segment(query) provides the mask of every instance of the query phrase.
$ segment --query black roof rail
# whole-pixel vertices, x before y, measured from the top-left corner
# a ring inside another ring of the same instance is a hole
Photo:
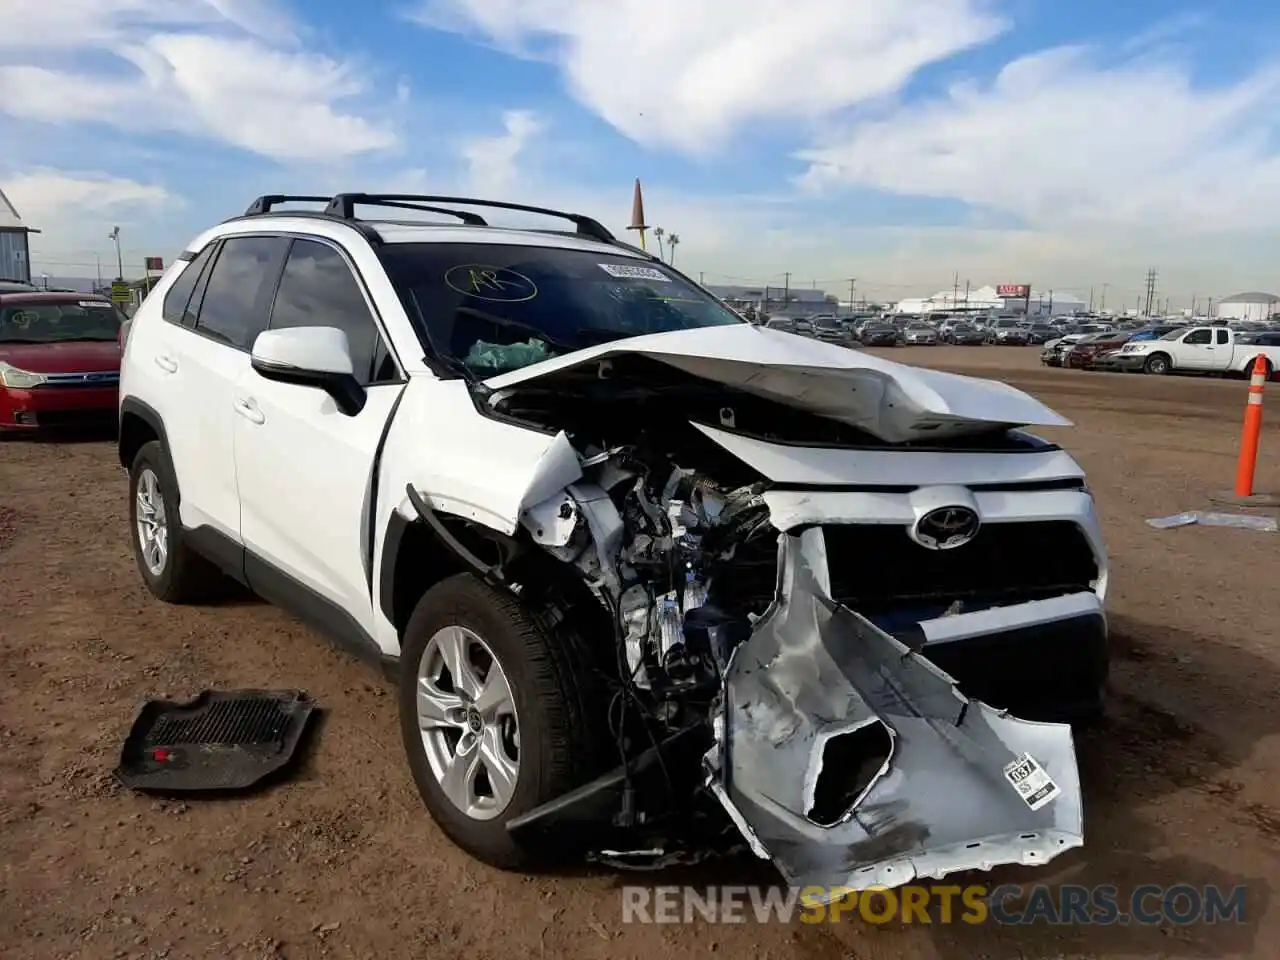
[[[381,244],[384,240],[373,225],[359,220],[345,220],[320,211],[291,210],[274,212],[273,215],[298,219],[312,219],[332,223],[344,224],[354,229],[372,244]],[[251,220],[271,213],[269,201],[265,209],[257,213],[248,213],[221,221],[225,224],[245,220]],[[257,205],[257,201],[248,209],[252,210]],[[268,201],[274,198],[262,198]]]
[[[358,204],[378,206],[399,206],[408,203],[445,203],[484,207],[530,213],[566,220],[574,224],[579,235],[586,236],[601,242],[613,244],[617,242],[613,234],[599,222],[587,216],[534,206],[472,198],[432,195],[414,195],[349,193],[336,195],[330,200],[325,213],[347,220],[354,220],[354,207]]]
[[[452,209],[383,198],[378,201],[377,206],[433,213],[454,217],[469,226],[488,226],[487,221],[479,215],[468,211],[461,211]]]
[[[282,203],[291,202],[309,202],[328,203],[330,198],[326,196],[280,195],[263,195],[255,199],[245,211],[245,216],[255,216],[271,213],[274,207]]]

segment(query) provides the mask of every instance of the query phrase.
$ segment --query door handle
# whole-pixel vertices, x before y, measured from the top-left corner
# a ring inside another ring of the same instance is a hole
[[[237,398],[234,402],[236,412],[243,417],[253,423],[261,425],[265,422],[265,416],[257,405],[255,401],[249,398]]]
[[[176,360],[166,355],[156,355],[154,358],[155,363],[159,368],[168,373],[175,373],[178,369],[178,364]]]

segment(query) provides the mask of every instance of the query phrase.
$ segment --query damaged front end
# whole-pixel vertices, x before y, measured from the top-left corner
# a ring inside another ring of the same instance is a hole
[[[950,677],[863,617],[832,600],[822,530],[811,528],[781,538],[779,592],[774,604],[732,656],[725,674],[724,694],[715,721],[718,741],[706,758],[709,786],[761,857],[771,857],[790,884],[807,887],[864,889],[1007,863],[1038,865],[1082,843],[1082,804],[1070,727],[1019,720],[961,695]]]
[[[818,525],[780,534],[759,484],[722,492],[713,482],[679,467],[651,490],[648,469],[623,451],[601,452],[584,459],[584,480],[525,512],[521,522],[548,552],[578,567],[597,596],[616,616],[626,703],[641,707],[649,749],[624,753],[623,766],[580,790],[509,824],[516,833],[603,823],[646,837],[643,849],[599,849],[598,858],[622,867],[660,864],[697,855],[667,816],[702,788],[717,800],[747,845],[797,886],[858,889],[1006,863],[1039,864],[1082,844],[1082,806],[1070,726],[1021,720],[963,696],[952,679],[922,656],[832,597],[823,529]],[[762,614],[746,613],[733,571],[768,544],[776,544],[776,589]]]
[[[979,412],[1000,410],[1002,384],[972,393],[973,415],[958,415],[963,385],[939,375],[856,370],[846,385],[862,405],[836,418],[838,371],[717,369],[625,356],[493,386],[477,403],[504,419],[535,426],[577,456],[574,482],[520,509],[514,533],[573,573],[606,614],[609,673],[608,728],[622,762],[613,770],[506,823],[521,842],[560,837],[589,846],[597,858],[620,867],[654,867],[744,843],[797,887],[862,889],[1010,863],[1038,865],[1082,844],[1082,800],[1070,726],[1022,719],[973,697],[987,670],[964,676],[950,666],[993,639],[1017,641],[1029,667],[1020,686],[1034,693],[1042,678],[1065,674],[1042,657],[1050,645],[1072,656],[1105,640],[1106,567],[1089,494],[1070,456]],[[959,536],[946,532],[952,509],[973,521]],[[1025,401],[1014,397],[1015,414],[1029,416]]]

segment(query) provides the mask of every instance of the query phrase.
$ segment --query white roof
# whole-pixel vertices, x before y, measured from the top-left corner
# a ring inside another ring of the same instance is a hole
[[[462,243],[505,244],[559,248],[611,256],[621,256],[643,259],[646,255],[623,246],[610,244],[573,234],[514,229],[494,226],[482,227],[449,224],[411,223],[365,220],[345,222],[338,219],[291,217],[287,214],[238,218],[206,230],[188,245],[187,250],[199,250],[214,238],[243,233],[252,233],[273,228],[347,240],[363,223],[374,228],[386,243]]]
[[[0,228],[20,228],[24,226],[16,209],[4,194],[3,190],[0,190]]]

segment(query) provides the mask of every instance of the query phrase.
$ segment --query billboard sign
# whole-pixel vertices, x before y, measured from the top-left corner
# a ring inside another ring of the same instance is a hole
[[[160,257],[145,257],[145,269],[149,272],[164,272],[163,259]]]
[[[118,304],[127,304],[132,302],[132,295],[130,287],[127,282],[119,281],[113,281],[111,285],[111,291],[110,296],[112,300]]]
[[[1027,299],[1030,295],[1030,285],[1020,284],[999,284],[997,287],[997,295],[1002,298],[1019,299]]]

